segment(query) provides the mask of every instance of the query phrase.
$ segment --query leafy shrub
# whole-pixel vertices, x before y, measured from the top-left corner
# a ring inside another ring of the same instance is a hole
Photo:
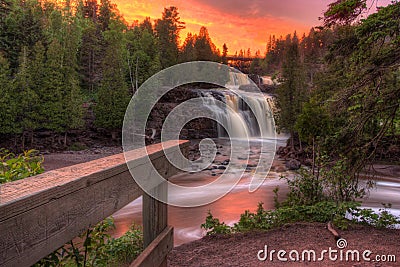
[[[108,234],[110,230],[114,229],[115,225],[112,217],[110,217],[101,222],[78,237],[78,241],[70,241],[62,247],[51,254],[44,258],[34,265],[35,267],[60,266],[120,266],[131,262],[143,251],[143,239],[142,232],[134,226],[126,233],[122,237],[115,239]]]
[[[356,199],[365,196],[366,189],[359,186],[357,178],[353,175],[349,175],[347,166],[346,159],[337,160],[334,165],[329,164],[328,159],[324,157],[320,157],[318,160],[322,167],[317,169],[315,172],[306,168],[302,168],[291,178],[284,176],[280,179],[285,179],[289,188],[289,192],[287,195],[287,199],[282,203],[276,203],[276,206],[285,205],[283,206],[304,205],[313,205],[322,201],[334,201],[338,203],[347,202],[352,202]],[[275,194],[278,192],[275,189]]]
[[[289,193],[287,194],[287,198],[281,205],[287,206],[298,205],[312,205],[321,201],[325,199],[323,191],[323,187],[321,179],[308,170],[303,168],[301,168],[298,172],[293,178],[289,178],[285,176],[281,176],[281,179],[285,179],[289,188]]]
[[[316,222],[325,223],[332,221],[337,228],[342,229],[347,229],[349,225],[359,223],[374,226],[380,228],[390,228],[400,223],[400,218],[390,214],[386,209],[381,209],[376,213],[370,209],[362,209],[359,202],[346,202],[338,203],[331,201],[324,201],[311,205],[282,206],[274,210],[267,211],[263,207],[263,203],[259,203],[256,212],[254,213],[247,210],[240,216],[240,220],[232,227],[222,223],[209,212],[205,222],[201,227],[207,230],[207,235],[220,234],[227,234],[241,232],[245,232],[257,230],[267,230],[282,226],[288,223],[301,222]],[[353,215],[353,219],[347,219],[346,215]]]
[[[42,173],[44,170],[42,166],[43,161],[44,161],[43,157],[38,155],[38,151],[34,150],[25,151],[21,154],[17,156],[15,154],[4,149],[0,149],[0,184],[3,183],[14,181],[22,179]]]
[[[354,175],[350,175],[350,169],[348,165],[349,163],[348,159],[344,158],[337,161],[332,167],[328,168],[322,168],[321,173],[324,191],[324,195],[329,199],[339,202],[353,201],[355,199],[364,197],[366,192],[364,191],[368,188],[363,188],[359,186],[358,182],[358,178]]]
[[[352,210],[351,214],[353,217],[353,221],[357,221],[359,223],[366,225],[371,225],[378,228],[394,228],[395,224],[400,224],[400,217],[398,217],[390,213],[387,209],[391,207],[391,204],[383,204],[384,207],[379,209],[378,213],[374,212],[372,209],[356,209]]]
[[[131,263],[143,250],[143,235],[140,229],[138,229],[133,225],[129,231],[119,238],[115,239],[111,239],[109,243],[106,244],[106,250],[108,257],[112,258],[114,262],[119,263]]]
[[[205,223],[204,223],[200,226],[207,231],[207,235],[223,234],[227,234],[231,233],[231,227],[227,225],[224,223],[220,223],[219,219],[218,219],[214,217],[213,216],[209,210],[207,215]]]
[[[365,196],[365,189],[358,186],[358,180],[353,176],[347,174],[346,160],[339,160],[334,164],[328,164],[326,158],[319,158],[320,164],[317,171],[311,171],[302,167],[293,178],[290,178],[282,176],[281,179],[285,179],[289,188],[286,200],[281,203],[278,200],[278,195],[279,187],[273,189],[274,195],[275,210],[266,211],[263,207],[263,203],[259,203],[255,213],[246,210],[240,217],[239,221],[231,227],[213,217],[210,211],[202,228],[206,229],[208,235],[213,234],[223,234],[256,230],[266,230],[281,226],[288,223],[301,222],[318,222],[325,223],[331,221],[340,229],[346,229],[350,224],[355,223],[367,224],[380,228],[385,228],[392,227],[396,224],[400,224],[400,218],[389,213],[386,206],[377,213],[372,210],[360,208],[360,203],[353,200]],[[354,219],[348,219],[346,215],[352,215]]]

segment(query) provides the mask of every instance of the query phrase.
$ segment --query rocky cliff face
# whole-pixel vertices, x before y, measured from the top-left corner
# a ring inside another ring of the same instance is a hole
[[[161,131],[164,121],[170,112],[177,106],[181,103],[190,99],[199,97],[197,91],[186,88],[175,88],[166,94],[155,106],[152,111],[146,127],[146,135],[151,136],[153,133],[153,128],[156,132],[155,139],[158,140],[161,138]],[[218,137],[217,125],[214,121],[204,118],[193,120],[186,124],[184,128],[180,131],[180,139],[194,139],[213,138]],[[194,115],[197,110],[193,110]]]

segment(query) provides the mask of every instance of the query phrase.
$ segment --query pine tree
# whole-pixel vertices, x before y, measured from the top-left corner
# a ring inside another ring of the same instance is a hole
[[[63,63],[62,60],[62,47],[58,40],[54,39],[49,46],[47,53],[47,57],[45,67],[44,76],[41,82],[41,88],[39,96],[41,101],[40,113],[41,123],[43,128],[57,132],[64,132],[64,122],[62,100],[63,75],[62,68]]]
[[[222,59],[221,57],[221,59],[223,64],[227,64],[228,63],[227,59],[228,53],[228,48],[225,42],[223,45]]]
[[[196,60],[203,61],[217,61],[218,59],[217,51],[216,50],[216,46],[213,44],[208,32],[207,28],[203,26],[200,30],[199,34],[195,40],[194,46],[196,58]]]
[[[294,148],[294,142],[295,126],[297,118],[301,112],[302,103],[305,102],[305,88],[303,69],[300,61],[299,46],[299,41],[295,32],[293,39],[289,34],[285,41],[284,52],[285,53],[282,72],[282,83],[277,90],[277,105],[279,109],[278,119],[277,121],[279,128],[287,131],[291,134],[290,143],[291,147]]]
[[[1,117],[0,124],[0,134],[12,134],[17,133],[16,123],[15,118],[16,118],[17,106],[18,103],[13,91],[13,86],[11,77],[10,73],[9,64],[6,58],[0,53],[0,119]]]
[[[30,66],[30,62],[28,58],[28,49],[25,47],[23,47],[19,59],[20,64],[14,81],[14,88],[18,102],[16,120],[18,123],[17,127],[21,129],[22,133],[22,148],[24,150],[26,133],[30,133],[29,134],[31,145],[33,142],[33,135],[34,131],[38,128],[39,109],[40,105],[40,100],[36,92],[32,88],[32,80]]]
[[[32,49],[37,42],[44,39],[43,30],[44,27],[42,18],[43,12],[42,6],[38,2],[37,0],[28,0],[24,1],[4,1],[4,7],[1,8],[0,29],[0,49],[8,60],[13,74],[16,72],[19,65],[19,58],[23,48]]]
[[[127,84],[125,78],[126,73],[125,58],[127,53],[126,48],[126,44],[124,39],[123,32],[125,29],[124,25],[118,21],[112,21],[110,24],[110,30],[104,32],[104,36],[106,43],[105,56],[102,63],[102,68],[103,70],[101,83],[98,94],[98,101],[95,110],[96,120],[95,122],[97,126],[111,131],[112,137],[116,138],[118,132],[121,131],[124,115],[128,104],[130,100],[130,96]]]
[[[83,102],[82,89],[80,86],[78,67],[78,53],[82,36],[82,20],[78,13],[76,16],[67,18],[64,26],[67,38],[64,39],[63,58],[64,62],[62,70],[64,75],[63,78],[63,88],[62,93],[63,99],[62,104],[64,112],[64,128],[66,132],[73,129],[77,129],[83,126],[83,108],[82,106]],[[65,146],[67,141],[65,137]],[[71,23],[67,22],[71,20]]]
[[[186,38],[182,46],[182,50],[180,54],[180,62],[186,62],[195,61],[196,59],[195,49],[194,46],[196,39],[196,35],[191,34],[193,33],[188,33]]]
[[[139,27],[142,32],[145,30],[146,30],[153,35],[154,33],[153,26],[151,22],[150,17],[146,17],[144,21],[143,22],[139,24]]]
[[[179,50],[179,34],[181,30],[185,28],[184,26],[184,22],[181,23],[177,7],[172,6],[163,10],[162,19],[157,19],[155,26],[156,34],[158,38],[159,42],[159,47],[161,55],[161,64],[162,68],[166,68],[170,66],[174,65],[178,62]]]
[[[142,27],[138,26],[130,29],[126,35],[127,41],[128,51],[127,60],[129,72],[129,78],[133,92],[144,82],[149,78],[160,70],[161,70],[160,54],[157,48],[157,40],[153,33],[149,31],[147,27]]]

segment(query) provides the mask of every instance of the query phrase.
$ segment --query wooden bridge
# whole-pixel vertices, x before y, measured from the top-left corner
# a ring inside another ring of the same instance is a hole
[[[227,62],[231,61],[235,61],[250,62],[254,60],[256,58],[252,57],[248,57],[232,56],[228,56],[225,58],[229,61]]]
[[[166,266],[166,256],[173,247],[173,228],[167,225],[167,205],[158,201],[144,193],[132,177],[126,164],[124,154],[119,154],[108,157],[48,172],[40,175],[1,185],[0,190],[0,266],[30,266],[76,237],[83,232],[114,213],[135,199],[143,195],[143,230],[145,250],[130,266]],[[162,144],[156,144],[130,152],[129,165],[148,172],[153,165],[164,178],[170,177],[179,171],[170,164],[166,156],[170,158],[177,156],[180,152],[187,156],[188,141],[169,141]],[[141,163],[147,154],[152,161],[145,166]],[[165,183],[157,188],[167,194]]]

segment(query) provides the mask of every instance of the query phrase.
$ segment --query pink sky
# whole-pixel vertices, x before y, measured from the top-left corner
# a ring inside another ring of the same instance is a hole
[[[267,41],[270,35],[283,36],[296,30],[300,36],[305,32],[307,33],[311,27],[320,25],[318,18],[322,16],[328,4],[333,1],[321,0],[113,0],[117,5],[120,11],[128,22],[133,22],[135,19],[141,21],[146,17],[150,16],[152,20],[160,18],[164,7],[173,6],[178,7],[182,21],[186,22],[186,29],[182,31],[181,38],[183,40],[188,32],[198,33],[201,26],[206,26],[216,46],[221,48],[224,43],[228,44],[229,54],[233,54],[241,49],[245,49],[250,48],[253,54],[259,49],[264,54]],[[369,4],[373,10],[376,5],[386,5],[390,3],[390,0],[369,0]]]

